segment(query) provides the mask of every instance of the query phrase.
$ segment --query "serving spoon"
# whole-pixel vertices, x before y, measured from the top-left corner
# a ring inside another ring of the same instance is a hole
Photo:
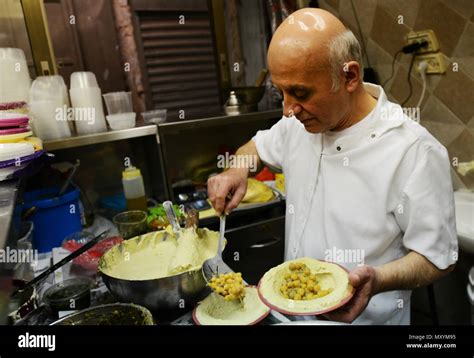
[[[211,279],[211,278],[219,274],[233,272],[233,270],[223,261],[222,256],[222,252],[224,237],[225,229],[226,215],[220,215],[220,222],[219,237],[217,255],[203,262],[202,268],[203,276],[208,283]]]
[[[178,240],[181,232],[181,228],[178,222],[178,220],[175,211],[174,213],[173,205],[171,201],[164,201],[163,204],[164,209],[169,222],[171,224],[173,232],[177,240]],[[168,236],[166,232],[163,239],[164,242],[166,240]]]

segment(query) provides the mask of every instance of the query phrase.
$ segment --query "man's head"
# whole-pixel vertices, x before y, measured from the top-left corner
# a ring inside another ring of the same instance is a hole
[[[307,131],[317,133],[346,128],[351,124],[351,116],[355,105],[355,95],[360,92],[363,74],[361,63],[361,48],[355,36],[334,16],[325,10],[308,8],[296,11],[285,20],[278,28],[273,37],[268,52],[268,61],[273,83],[282,91],[284,98],[284,115],[294,114],[304,125]]]

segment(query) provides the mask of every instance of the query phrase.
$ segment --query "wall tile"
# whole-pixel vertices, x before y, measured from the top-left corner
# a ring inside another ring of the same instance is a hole
[[[382,84],[391,76],[391,72],[393,57],[386,51],[371,39],[369,39],[366,45],[367,51],[371,66],[375,69],[379,80],[380,84]],[[395,64],[395,75],[399,65],[397,61]],[[387,84],[390,85],[391,81]]]
[[[474,80],[474,23],[468,22],[461,37],[455,50],[452,57],[452,61],[455,61],[459,63],[460,68]]]
[[[319,0],[319,4],[320,8],[330,12],[339,18],[338,9],[338,1],[337,3],[337,7],[334,7],[334,1],[320,0]],[[332,3],[332,7],[331,5],[330,3]]]
[[[448,56],[451,56],[457,44],[466,24],[466,19],[440,1],[436,0],[432,0],[428,1],[422,1],[414,27],[415,31],[428,29],[432,29],[435,33],[440,44],[441,51]]]
[[[474,131],[474,115],[469,122],[468,124],[468,128],[472,131]]]
[[[471,0],[448,0],[443,3],[455,10],[462,16],[468,19],[474,14],[474,2]]]
[[[450,158],[457,158],[459,163],[464,162],[468,162],[474,159],[474,134],[466,128],[448,147],[448,150]],[[459,175],[460,178],[467,187],[473,189],[474,187],[474,175],[470,175],[466,176]]]
[[[391,55],[393,55],[404,46],[404,41],[405,35],[409,32],[409,28],[405,25],[401,25],[397,23],[397,19],[392,14],[388,14],[381,6],[379,1],[375,11],[374,21],[371,32],[371,38],[379,45]]]
[[[404,23],[407,27],[411,28],[414,26],[418,12],[420,6],[421,0],[379,0],[378,2],[392,17],[396,18],[400,15],[404,16],[403,17]]]
[[[463,132],[464,126],[460,125],[452,126],[444,123],[432,121],[423,121],[422,119],[421,123],[440,143],[447,147]]]
[[[472,95],[474,92],[474,83],[463,71],[455,72],[449,69],[440,81],[434,92],[434,93],[448,108],[466,124],[470,120],[474,113],[474,103],[472,100]]]
[[[362,33],[364,37],[364,41],[367,43],[371,31],[375,13],[376,5],[376,0],[356,0],[354,4],[359,21]],[[355,29],[354,33],[359,39],[359,32],[357,28],[357,24],[353,9],[350,1],[342,1],[339,5],[339,12],[341,20],[348,26]]]
[[[423,108],[421,112],[421,121],[428,121],[442,123],[451,126],[460,126],[465,129],[465,124],[438,99],[434,96],[430,96],[430,97]]]
[[[339,6],[340,0],[325,0],[325,2],[335,10],[337,11],[339,8]],[[347,0],[346,1],[347,3]]]

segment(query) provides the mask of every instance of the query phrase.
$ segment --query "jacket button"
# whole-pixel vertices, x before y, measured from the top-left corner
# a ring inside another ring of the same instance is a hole
[[[338,150],[336,151],[341,151],[341,147],[339,146],[338,145],[336,149]]]

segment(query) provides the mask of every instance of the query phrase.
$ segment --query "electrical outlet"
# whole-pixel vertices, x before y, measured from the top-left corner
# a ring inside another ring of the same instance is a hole
[[[418,69],[418,64],[423,61],[427,61],[426,62],[428,66],[426,72],[426,74],[442,74],[446,72],[446,66],[445,61],[443,56],[440,52],[438,53],[419,55],[416,56],[416,65]]]
[[[419,54],[439,51],[439,44],[435,34],[433,30],[421,30],[423,31],[414,32],[414,31],[410,32],[406,35],[406,39],[407,45],[425,40],[428,42],[428,46],[420,49],[415,53]]]

